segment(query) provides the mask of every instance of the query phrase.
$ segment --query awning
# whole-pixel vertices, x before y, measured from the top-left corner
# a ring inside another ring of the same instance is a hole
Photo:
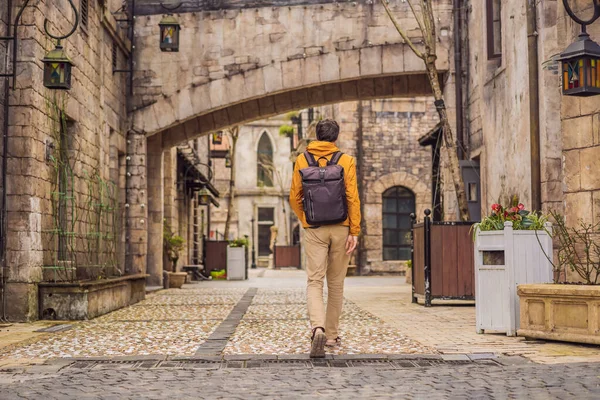
[[[442,124],[440,121],[435,127],[426,134],[418,139],[419,144],[422,146],[436,146],[440,137],[442,133]]]
[[[187,144],[177,146],[177,152],[184,163],[186,168],[188,171],[185,184],[189,187],[200,190],[205,187],[210,191],[215,198],[218,198],[220,195],[219,191],[215,188],[209,180],[204,174],[200,168],[201,165],[207,165],[202,163],[198,155],[194,149]]]

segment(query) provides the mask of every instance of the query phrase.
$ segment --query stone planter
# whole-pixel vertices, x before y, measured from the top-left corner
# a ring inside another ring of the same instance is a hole
[[[504,332],[509,336],[515,336],[519,325],[519,299],[517,293],[517,285],[528,283],[545,283],[552,282],[553,276],[553,270],[552,265],[545,255],[553,255],[552,237],[545,231],[533,231],[513,230],[511,222],[506,222],[503,231],[477,231],[475,243],[475,280],[476,302],[476,327],[477,333],[482,333],[486,330]],[[551,224],[547,223],[546,228],[551,233]]]
[[[535,338],[600,345],[600,286],[592,285],[535,284],[526,284],[518,286],[518,293],[520,300],[520,328],[517,335]]]
[[[138,274],[109,279],[73,282],[39,282],[39,313],[41,318],[64,320],[84,320],[91,319],[126,306],[139,302],[145,298],[145,280],[148,275]]]
[[[169,272],[169,288],[181,288],[185,282],[187,277],[187,273],[185,272]]]

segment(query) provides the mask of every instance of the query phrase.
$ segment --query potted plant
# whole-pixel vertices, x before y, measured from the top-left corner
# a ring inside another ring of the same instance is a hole
[[[510,207],[504,207],[499,204],[492,204],[491,214],[478,223],[473,225],[475,269],[475,289],[477,294],[476,309],[476,328],[478,333],[482,333],[486,330],[506,332],[507,336],[514,336],[519,326],[519,302],[517,294],[517,285],[527,283],[541,283],[552,282],[552,265],[544,254],[552,254],[552,228],[546,215],[525,210],[525,206],[518,202],[518,197],[513,196]]]
[[[598,286],[600,278],[600,223],[587,223],[580,219],[577,227],[568,227],[562,215],[552,212],[552,217],[555,221],[555,235],[558,245],[555,268],[555,283],[534,285],[530,284],[519,285],[518,292],[520,299],[520,318],[521,326],[518,332],[518,336],[592,344],[600,344],[598,305],[600,301],[600,286]],[[580,282],[568,282],[571,276]],[[551,262],[552,253],[547,253],[549,262]],[[558,283],[563,278],[566,282]]]
[[[168,271],[167,277],[168,279],[168,287],[175,288],[181,288],[185,281],[188,274],[184,272],[177,272],[177,264],[180,257],[180,252],[184,249],[185,241],[181,236],[177,235],[171,230],[169,225],[168,225],[165,220],[163,234],[163,241],[165,253],[168,259],[171,263],[171,271]]]
[[[249,244],[248,238],[240,238],[229,241],[227,251],[227,280],[246,280],[246,249]]]

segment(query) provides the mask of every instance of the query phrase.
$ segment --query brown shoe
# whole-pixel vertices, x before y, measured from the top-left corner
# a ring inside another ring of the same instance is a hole
[[[325,358],[325,352],[324,347],[327,340],[323,327],[317,327],[312,329],[311,345],[310,358]]]
[[[330,347],[335,347],[340,345],[341,343],[341,339],[339,336],[334,339],[328,339],[325,344],[325,346]]]

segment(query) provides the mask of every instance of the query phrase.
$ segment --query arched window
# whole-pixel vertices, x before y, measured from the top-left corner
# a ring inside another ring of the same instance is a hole
[[[274,162],[273,161],[273,149],[270,138],[266,132],[263,132],[259,141],[257,155],[257,187],[272,187],[273,185]]]
[[[388,189],[383,195],[383,260],[409,260],[411,247],[410,234],[411,227],[410,214],[415,212],[415,196],[410,190],[404,187],[399,186]]]

